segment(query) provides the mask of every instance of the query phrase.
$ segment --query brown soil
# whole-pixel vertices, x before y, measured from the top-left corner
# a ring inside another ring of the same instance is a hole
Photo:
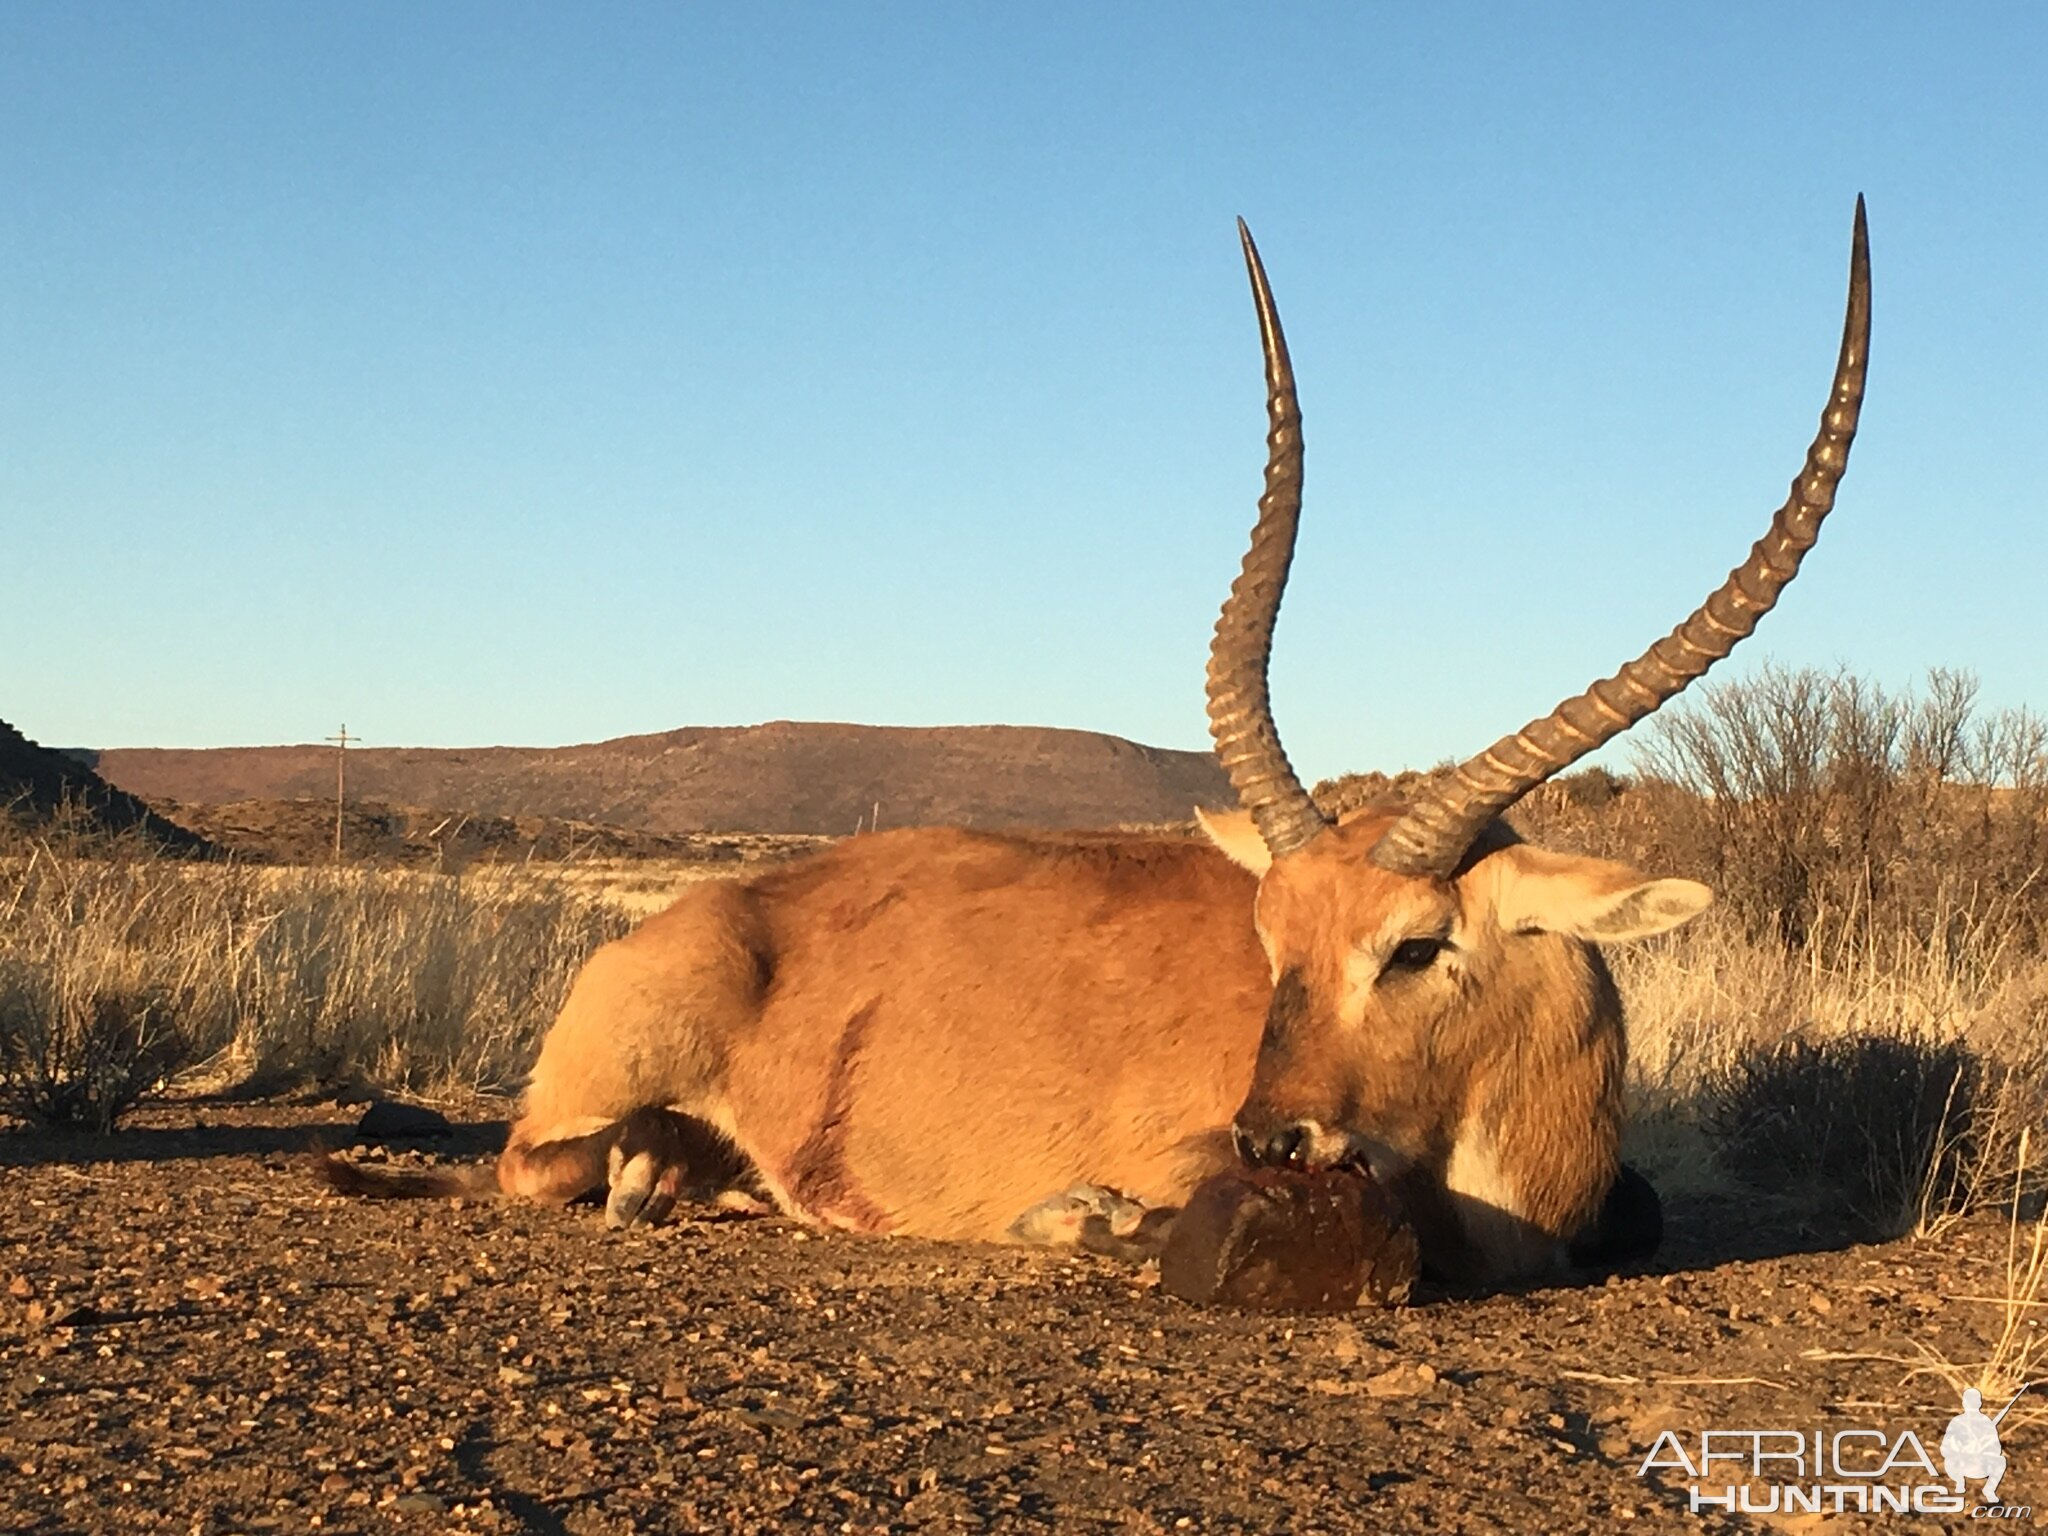
[[[617,1236],[593,1210],[344,1200],[314,1185],[300,1155],[314,1135],[345,1139],[353,1111],[193,1105],[148,1111],[133,1129],[99,1142],[0,1136],[0,1528],[33,1532],[909,1530],[1678,1531],[1764,1528],[1687,1509],[1668,1473],[1636,1474],[1658,1432],[1759,1425],[1831,1430],[1875,1423],[1912,1428],[1932,1450],[1955,1402],[1945,1385],[1890,1364],[1809,1355],[1934,1349],[1973,1360],[2002,1279],[2004,1228],[1979,1224],[1936,1243],[1830,1248],[1818,1235],[1760,1230],[1754,1212],[1673,1211],[1675,1239],[1656,1269],[1603,1283],[1306,1319],[1205,1310],[1163,1296],[1148,1273],[1077,1255],[813,1235],[781,1220],[700,1220]],[[2016,1417],[2005,1425],[2010,1498],[2048,1503],[2048,1437]],[[447,1148],[477,1154],[502,1127],[470,1127]]]
[[[993,829],[1123,825],[1186,820],[1192,807],[1235,803],[1223,773],[1210,754],[1162,750],[1091,732],[1007,726],[916,728],[777,722],[753,727],[693,728],[564,748],[354,749],[347,754],[350,796],[397,805],[459,807],[488,816],[538,815],[666,834],[739,831],[847,835],[879,813],[882,827],[937,824]],[[241,800],[333,800],[335,750],[317,746],[200,749],[112,749],[97,754],[97,768],[109,781],[148,799],[217,804]]]

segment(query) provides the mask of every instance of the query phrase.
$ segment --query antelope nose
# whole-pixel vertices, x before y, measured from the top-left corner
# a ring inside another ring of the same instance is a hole
[[[1233,1141],[1241,1160],[1252,1167],[1285,1166],[1302,1166],[1307,1162],[1313,1138],[1309,1128],[1299,1123],[1292,1123],[1267,1131],[1255,1131],[1240,1123],[1233,1126]]]

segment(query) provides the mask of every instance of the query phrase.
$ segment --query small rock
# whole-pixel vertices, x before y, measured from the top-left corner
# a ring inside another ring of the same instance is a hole
[[[384,1099],[370,1105],[358,1122],[355,1133],[358,1139],[373,1141],[443,1137],[452,1133],[452,1125],[445,1116],[432,1109]]]
[[[34,1288],[26,1276],[17,1275],[11,1279],[8,1288],[8,1294],[18,1300],[31,1300],[34,1295]]]
[[[792,1432],[802,1429],[805,1421],[801,1416],[781,1409],[769,1407],[751,1408],[742,1407],[730,1410],[732,1417],[752,1428],[765,1432],[772,1431]]]
[[[1375,1398],[1422,1395],[1428,1392],[1434,1381],[1433,1371],[1426,1378],[1417,1370],[1403,1364],[1394,1366],[1367,1379],[1362,1385],[1367,1396]]]
[[[402,1512],[438,1514],[446,1509],[446,1501],[438,1495],[414,1492],[401,1495],[389,1505],[393,1510]]]

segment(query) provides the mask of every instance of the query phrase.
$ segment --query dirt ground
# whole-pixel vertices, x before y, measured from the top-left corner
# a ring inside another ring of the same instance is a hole
[[[1673,1240],[1651,1268],[1600,1282],[1479,1298],[1423,1294],[1410,1308],[1310,1319],[1205,1311],[1160,1294],[1152,1275],[1086,1256],[818,1235],[781,1220],[691,1220],[657,1231],[609,1234],[597,1212],[445,1203],[352,1203],[314,1184],[302,1161],[311,1140],[347,1141],[352,1110],[203,1104],[158,1108],[101,1142],[0,1135],[0,1529],[19,1532],[915,1530],[1587,1531],[1812,1528],[1822,1521],[1690,1512],[1683,1472],[1637,1469],[1665,1428],[1696,1450],[1703,1428],[1912,1429],[1933,1454],[1956,1397],[1945,1382],[1849,1353],[1982,1359],[2004,1282],[2006,1227],[1985,1221],[1933,1241],[1860,1248],[1734,1209],[1672,1210]],[[2010,1501],[2048,1505],[2048,1434],[2016,1413],[2004,1426]],[[1838,1516],[1829,1528],[1965,1529],[1962,1516]],[[445,1156],[484,1153],[503,1129],[479,1124],[436,1146]]]

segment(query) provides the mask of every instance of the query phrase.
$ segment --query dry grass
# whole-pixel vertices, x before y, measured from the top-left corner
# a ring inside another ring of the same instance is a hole
[[[1936,1370],[1959,1393],[1964,1387],[1978,1387],[1992,1411],[2028,1387],[2040,1385],[2048,1368],[2048,1336],[2040,1326],[2041,1291],[2048,1276],[2048,1210],[2027,1224],[2019,1215],[2027,1180],[2031,1131],[2022,1132],[2013,1182],[2013,1201],[2004,1271],[2004,1293],[1995,1301],[2000,1311],[2000,1328],[1986,1359],[1961,1369],[1942,1359],[1934,1362]],[[2033,1417],[2043,1416],[2043,1406],[2033,1403]]]
[[[668,904],[691,883],[785,854],[775,839],[747,860],[580,860],[569,865],[483,864],[443,871],[356,866],[258,867],[167,858],[142,839],[99,837],[75,826],[29,833],[0,818],[0,1113],[37,1125],[106,1128],[145,1094],[168,1083],[251,1090],[365,1077],[384,1087],[429,1095],[512,1087],[522,1078],[576,971],[594,947]]]
[[[2048,957],[2015,946],[1997,925],[1959,918],[1960,943],[1937,948],[1903,938],[1791,949],[1754,935],[1733,913],[1714,911],[1667,939],[1609,955],[1630,1014],[1632,1120],[1628,1153],[1668,1195],[1719,1194],[1733,1187],[1786,1208],[1843,1212],[1868,1236],[1935,1235],[1959,1212],[2005,1200],[2023,1135],[2048,1121]]]
[[[212,1085],[289,1083],[366,1075],[386,1085],[427,1092],[509,1083],[521,1075],[577,968],[596,945],[631,927],[625,913],[532,870],[485,870],[459,875],[331,869],[254,869],[166,860],[133,843],[57,845],[19,841],[0,858],[0,1105],[33,1123],[107,1125],[142,1092],[169,1076],[200,1074]]]
[[[639,921],[672,904],[689,886],[708,879],[725,878],[751,871],[752,863],[737,865],[729,861],[646,859],[599,859],[558,866],[531,866],[578,897],[618,910]]]

